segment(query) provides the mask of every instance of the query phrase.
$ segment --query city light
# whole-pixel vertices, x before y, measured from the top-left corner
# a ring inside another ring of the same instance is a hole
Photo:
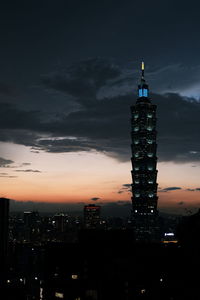
[[[59,292],[55,292],[55,297],[58,298],[63,299],[64,298],[64,294]]]

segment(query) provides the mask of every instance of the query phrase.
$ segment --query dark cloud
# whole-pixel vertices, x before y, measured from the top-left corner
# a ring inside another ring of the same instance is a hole
[[[0,167],[6,167],[13,163],[15,162],[9,159],[5,159],[1,157],[0,158]]]
[[[179,187],[166,187],[168,188],[160,189],[159,192],[166,192],[171,191],[180,190],[183,188]]]
[[[94,197],[89,200],[96,201],[101,199],[98,197]]]
[[[14,170],[17,172],[30,172],[37,173],[41,173],[41,171],[37,170],[30,169],[26,169],[24,170]]]
[[[192,191],[190,192],[196,191],[200,191],[200,188],[195,188],[193,189],[189,188],[185,190],[188,191]]]
[[[50,75],[43,76],[42,83],[48,88],[54,89],[68,94],[75,97],[76,101],[82,104],[87,105],[91,105],[96,100],[97,94],[101,88],[107,84],[109,80],[119,77],[121,72],[119,68],[115,65],[108,61],[100,58],[92,58],[77,63],[69,67],[65,70],[56,74],[54,73]]]
[[[9,178],[17,178],[19,176],[7,175],[0,175],[0,177]]]
[[[132,184],[123,184],[121,188],[117,193],[120,194],[128,192],[131,192],[132,190]]]
[[[36,152],[41,150],[54,153],[65,152],[96,151],[121,161],[126,161],[130,160],[131,154],[130,143],[131,145],[130,132],[130,105],[134,103],[137,96],[129,93],[129,90],[121,94],[120,92],[114,93],[112,97],[104,91],[99,99],[99,92],[106,88],[115,90],[118,86],[118,82],[122,76],[122,71],[108,60],[96,59],[89,59],[66,69],[61,75],[55,74],[49,75],[43,78],[43,84],[48,87],[66,95],[66,103],[70,94],[70,101],[80,104],[76,109],[63,112],[62,114],[55,111],[55,117],[46,112],[34,111],[27,111],[20,109],[13,105],[0,103],[0,141],[7,141],[32,147],[32,151]],[[179,163],[192,162],[196,162],[200,160],[200,143],[199,139],[200,123],[200,103],[191,98],[186,98],[174,93],[164,94],[151,94],[153,103],[157,104],[158,110],[157,114],[158,118],[158,155],[159,161],[173,161]]]
[[[131,184],[123,184],[122,186],[126,188],[129,188],[133,185]]]

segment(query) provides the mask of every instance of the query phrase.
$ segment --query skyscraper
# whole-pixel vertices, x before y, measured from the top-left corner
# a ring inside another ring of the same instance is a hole
[[[156,137],[157,134],[156,129],[156,105],[152,104],[149,95],[149,89],[144,77],[144,63],[142,63],[142,71],[140,83],[138,86],[138,98],[135,105],[131,105],[131,112],[132,116],[131,119],[132,129],[131,131],[132,143],[131,147],[132,149],[132,217],[133,225],[135,230],[136,240],[148,240],[152,241],[157,239],[157,221],[158,217],[157,204],[158,197],[157,196],[157,172],[156,168],[157,164],[157,159],[156,152],[157,148]]]

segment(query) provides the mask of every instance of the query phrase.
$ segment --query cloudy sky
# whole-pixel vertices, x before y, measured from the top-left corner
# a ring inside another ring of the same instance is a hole
[[[183,213],[197,209],[200,204],[200,43],[199,35],[200,27],[199,6],[196,1],[158,1],[108,0],[104,1],[80,0],[39,0],[31,1],[1,1],[0,19],[0,164],[1,196],[20,201],[69,203],[70,207],[90,202],[123,207],[130,202],[131,167],[130,134],[130,106],[136,99],[140,62],[144,59],[146,66],[146,78],[150,87],[152,102],[158,105],[158,158],[159,210]]]

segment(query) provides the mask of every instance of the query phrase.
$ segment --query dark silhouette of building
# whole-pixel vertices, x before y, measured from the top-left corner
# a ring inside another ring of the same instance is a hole
[[[55,226],[56,230],[60,232],[64,232],[65,228],[65,215],[62,213],[58,214],[57,213],[54,217]]]
[[[177,227],[177,236],[179,241],[181,245],[187,248],[191,248],[193,252],[194,251],[197,251],[199,254],[200,246],[200,208],[195,214],[188,216],[184,216],[180,221]]]
[[[35,239],[36,238],[39,231],[39,227],[40,221],[39,213],[35,211],[25,211],[24,214],[24,238],[26,241],[30,241]]]
[[[90,204],[85,206],[84,207],[84,224],[86,228],[97,228],[100,223],[100,213],[101,207],[98,205]]]
[[[9,199],[5,198],[0,198],[0,276],[3,276],[5,271],[7,259],[8,249],[8,235],[9,217]]]
[[[131,130],[132,144],[131,146],[132,150],[132,181],[133,179],[132,188],[132,215],[133,225],[135,230],[136,240],[148,240],[152,241],[157,239],[157,221],[158,217],[157,204],[158,197],[157,196],[157,172],[156,168],[157,162],[156,151],[157,147],[156,140],[156,105],[152,104],[150,99],[148,86],[144,78],[144,63],[142,63],[142,72],[141,81],[138,87],[138,98],[135,105],[131,105],[131,114],[132,132]]]

